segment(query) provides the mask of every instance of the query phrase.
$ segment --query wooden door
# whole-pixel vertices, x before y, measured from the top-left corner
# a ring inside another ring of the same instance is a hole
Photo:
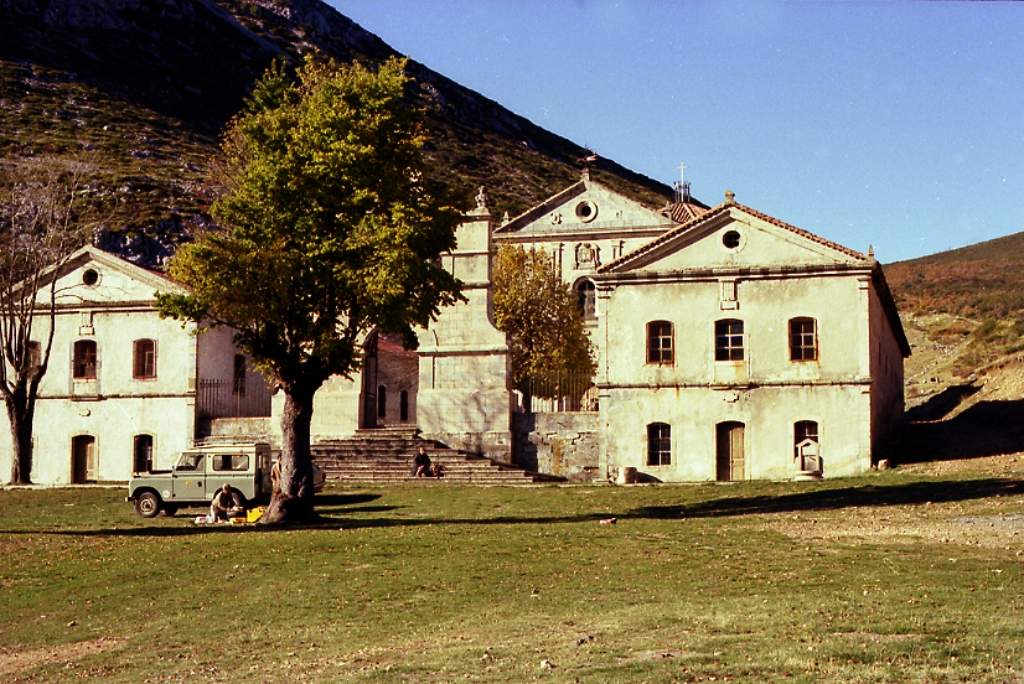
[[[716,426],[716,478],[720,481],[743,480],[745,478],[744,423],[730,421],[721,423]]]
[[[87,435],[81,435],[73,438],[72,445],[72,458],[71,479],[73,483],[83,483],[97,480],[97,464],[95,444],[95,438]]]

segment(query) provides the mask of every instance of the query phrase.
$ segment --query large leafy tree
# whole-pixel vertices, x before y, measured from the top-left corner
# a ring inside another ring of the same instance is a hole
[[[9,420],[13,449],[9,479],[13,483],[30,483],[33,457],[32,439],[35,407],[41,381],[47,371],[52,351],[58,294],[57,276],[69,257],[86,241],[93,224],[94,209],[87,200],[85,185],[90,167],[82,162],[53,158],[17,161],[0,161],[0,388]]]
[[[408,83],[404,60],[390,59],[374,71],[360,65],[344,66],[324,58],[308,57],[293,78],[280,63],[273,66],[257,84],[243,111],[229,124],[223,139],[223,160],[214,175],[220,191],[212,212],[220,227],[178,250],[169,268],[170,275],[190,289],[190,295],[161,295],[159,302],[164,313],[208,326],[228,326],[234,329],[236,343],[284,396],[280,482],[262,521],[283,522],[313,515],[313,496],[310,431],[315,391],[333,374],[348,375],[360,366],[359,342],[371,328],[404,335],[410,344],[416,344],[412,326],[425,326],[441,307],[458,298],[458,281],[441,268],[437,255],[454,247],[454,233],[461,216],[441,185],[430,185],[421,171],[421,150],[425,141],[419,113],[402,98]]]
[[[511,385],[525,394],[546,398],[555,398],[565,394],[567,377],[590,379],[596,369],[592,347],[575,297],[570,287],[562,281],[549,255],[535,248],[527,249],[517,246],[501,246],[498,251],[493,271],[493,303],[496,326],[507,334],[511,361]],[[582,391],[586,384],[574,383]]]

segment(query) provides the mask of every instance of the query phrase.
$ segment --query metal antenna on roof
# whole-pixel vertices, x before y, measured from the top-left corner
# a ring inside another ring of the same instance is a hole
[[[675,203],[690,202],[690,183],[685,180],[685,172],[686,166],[685,162],[680,162],[679,168],[680,170],[680,179],[673,184],[675,192]]]

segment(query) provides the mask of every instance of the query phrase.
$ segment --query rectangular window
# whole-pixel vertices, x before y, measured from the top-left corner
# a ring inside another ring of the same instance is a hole
[[[648,442],[647,457],[647,466],[654,466],[671,465],[671,429],[669,425],[664,423],[652,423],[647,426],[647,438]]]
[[[249,470],[249,456],[244,454],[219,454],[213,457],[212,469],[219,472],[232,471],[239,471],[243,472]]]
[[[815,319],[809,318],[796,318],[789,321],[789,332],[790,356],[792,361],[812,361],[817,360],[818,356]]]
[[[152,379],[156,377],[156,344],[154,340],[148,339],[142,339],[134,341],[133,377],[137,379]]]
[[[671,323],[666,321],[654,321],[647,324],[647,364],[670,364],[674,361],[673,338],[673,327]]]
[[[664,423],[651,423],[647,428],[647,466],[667,466],[672,464],[672,427]]]
[[[744,326],[743,321],[732,319],[715,321],[715,361],[738,361],[744,359]]]
[[[97,346],[95,341],[89,340],[79,340],[74,343],[73,350],[73,378],[77,380],[96,380],[97,355]]]

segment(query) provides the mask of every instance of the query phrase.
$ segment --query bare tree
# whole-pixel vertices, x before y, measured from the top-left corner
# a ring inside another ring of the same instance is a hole
[[[0,347],[0,386],[9,419],[13,448],[10,483],[31,483],[33,418],[40,383],[47,370],[53,343],[57,295],[57,276],[70,257],[86,240],[92,225],[85,218],[89,211],[85,182],[89,167],[82,162],[46,158],[15,162],[0,160]]]

